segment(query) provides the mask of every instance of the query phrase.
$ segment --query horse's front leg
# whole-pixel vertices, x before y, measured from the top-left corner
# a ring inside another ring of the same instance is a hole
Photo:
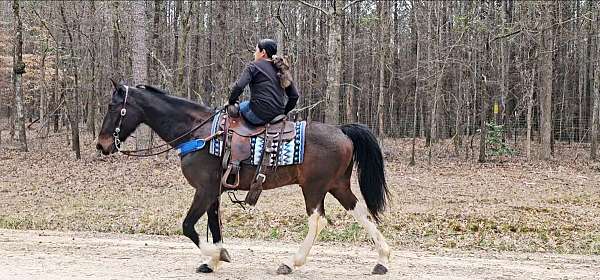
[[[201,188],[196,190],[195,196],[182,225],[184,235],[192,240],[201,251],[203,255],[208,256],[212,259],[217,259],[221,260],[221,255],[227,255],[226,250],[224,254],[222,248],[214,244],[205,243],[200,241],[198,234],[195,229],[195,225],[200,218],[214,202],[218,200],[215,195],[210,195],[203,191],[204,189]],[[217,269],[219,267],[210,267],[211,271],[205,271],[202,265],[196,270],[199,272],[211,272]]]
[[[277,274],[290,274],[294,268],[300,267],[306,263],[308,255],[315,242],[316,242],[321,231],[327,224],[327,220],[325,219],[324,204],[324,200],[326,191],[322,188],[320,188],[321,184],[308,184],[301,186],[305,200],[307,213],[309,215],[308,224],[308,232],[303,242],[297,252],[288,260],[281,264],[277,270]]]
[[[207,212],[208,220],[208,226],[212,236],[213,241],[213,245],[220,249],[220,254],[217,256],[211,256],[207,263],[202,264],[198,269],[198,272],[207,273],[213,272],[215,270],[219,267],[221,261],[230,262],[231,260],[229,254],[227,250],[223,248],[222,241],[222,230],[220,217],[219,213],[220,205],[220,201],[216,200],[210,207]]]

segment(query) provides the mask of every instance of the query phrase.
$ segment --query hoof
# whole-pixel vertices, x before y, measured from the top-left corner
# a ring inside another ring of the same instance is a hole
[[[203,264],[199,266],[196,271],[198,273],[212,273],[213,271],[212,267],[211,269],[207,264]]]
[[[282,275],[286,275],[292,273],[292,269],[288,266],[284,264],[281,264],[277,270],[277,274]]]
[[[231,261],[230,255],[226,249],[222,248],[220,251],[220,261],[222,261],[230,263]]]
[[[383,275],[387,273],[388,271],[388,269],[384,266],[380,264],[377,264],[374,268],[372,272],[372,274],[377,275]]]

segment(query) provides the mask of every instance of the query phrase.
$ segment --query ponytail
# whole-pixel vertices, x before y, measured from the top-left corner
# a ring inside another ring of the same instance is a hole
[[[272,62],[277,70],[277,74],[279,78],[280,82],[280,84],[284,89],[288,87],[292,84],[293,80],[290,68],[290,65],[285,56],[272,55]]]

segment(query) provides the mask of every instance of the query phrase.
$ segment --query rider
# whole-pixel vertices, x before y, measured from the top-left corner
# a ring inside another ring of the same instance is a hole
[[[240,111],[242,115],[247,121],[256,126],[263,125],[269,122],[278,115],[289,113],[295,106],[299,97],[297,90],[294,84],[291,80],[289,72],[285,73],[282,72],[289,69],[282,69],[281,64],[273,61],[281,58],[276,57],[277,49],[277,43],[271,39],[262,39],[257,44],[254,55],[255,60],[247,65],[236,82],[231,87],[229,103],[231,105],[235,104],[246,86],[249,85],[250,89],[250,101],[245,101],[240,103]],[[280,80],[290,78],[288,82]]]

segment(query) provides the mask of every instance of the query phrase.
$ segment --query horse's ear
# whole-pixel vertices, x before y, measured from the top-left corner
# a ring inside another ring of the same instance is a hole
[[[119,85],[119,83],[117,83],[114,79],[110,78],[110,80],[112,83],[115,89],[118,89]]]

